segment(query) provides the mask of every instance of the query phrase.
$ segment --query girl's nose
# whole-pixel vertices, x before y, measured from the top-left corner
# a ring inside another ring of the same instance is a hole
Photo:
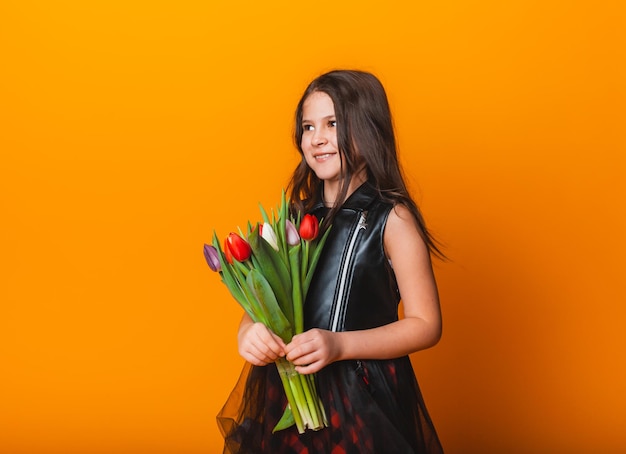
[[[314,146],[321,146],[327,143],[327,139],[323,131],[317,130],[316,129],[315,133],[312,138],[312,142]]]

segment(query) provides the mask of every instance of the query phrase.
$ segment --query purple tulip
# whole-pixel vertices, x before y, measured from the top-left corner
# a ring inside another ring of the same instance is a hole
[[[300,236],[298,233],[297,229],[293,223],[289,220],[287,220],[286,223],[286,228],[285,230],[287,243],[291,246],[295,246],[299,244],[300,242]]]
[[[206,260],[209,267],[212,271],[217,272],[221,271],[221,267],[217,251],[215,247],[210,245],[204,244],[204,255]]]

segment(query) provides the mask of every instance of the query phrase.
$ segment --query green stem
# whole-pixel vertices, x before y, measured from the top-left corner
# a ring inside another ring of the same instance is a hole
[[[304,329],[303,318],[303,296],[300,275],[300,259],[301,255],[300,252],[301,248],[298,244],[289,251],[289,259],[292,282],[293,323],[294,334],[302,333]]]
[[[313,390],[314,396],[313,396],[317,411],[321,420],[319,426],[321,428],[328,426],[328,422],[325,410],[321,399],[317,393],[317,387],[315,378],[315,374],[309,374],[305,376],[309,384],[310,389]]]
[[[314,375],[304,375],[298,374],[295,370],[294,365],[284,358],[280,358],[276,363],[294,419],[300,433],[307,429],[318,430],[329,425],[322,402],[317,393]]]
[[[320,422],[319,415],[317,409],[317,403],[312,394],[310,384],[306,376],[298,375],[302,387],[305,395],[306,403],[308,407],[309,413],[311,415],[312,423],[312,427],[316,427],[320,426]]]
[[[303,433],[306,427],[305,426],[299,408],[296,397],[292,391],[291,380],[292,375],[295,371],[292,364],[288,361],[284,359],[280,359],[276,361],[276,366],[279,372],[279,375],[283,384],[287,399],[292,411],[293,416],[299,433]]]
[[[289,382],[295,398],[298,409],[306,428],[311,428],[315,427],[310,413],[309,408],[307,401],[306,394],[303,388],[303,385],[300,379],[300,375],[294,370],[295,374],[289,377]]]
[[[308,269],[309,269],[309,265],[308,261],[309,257],[310,242],[308,241],[303,241],[302,252],[301,275],[301,282],[305,282]]]

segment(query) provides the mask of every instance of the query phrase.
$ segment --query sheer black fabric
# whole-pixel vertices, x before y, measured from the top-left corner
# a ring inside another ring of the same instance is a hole
[[[432,423],[427,412],[408,357],[382,361],[344,361],[331,364],[317,374],[318,388],[329,419],[329,427],[316,431],[307,431],[300,435],[294,427],[272,434],[272,429],[280,418],[286,404],[281,383],[274,365],[259,367],[247,365],[235,390],[218,416],[218,421],[225,439],[224,453],[311,454],[364,454],[383,453],[414,454],[443,452]]]
[[[359,360],[341,361],[328,365],[316,374],[319,393],[329,419],[329,427],[299,435],[295,427],[271,434],[283,413],[286,401],[276,367],[272,365],[263,367],[245,366],[239,381],[218,417],[218,422],[225,439],[224,453],[287,454],[369,454],[388,453],[401,454],[442,453],[442,448],[425,406],[409,356],[387,360]],[[305,326],[342,331],[366,329],[387,324],[397,320],[397,307],[400,299],[393,271],[386,259],[383,249],[383,232],[392,206],[382,201],[373,187],[366,183],[352,194],[335,217],[304,307]],[[320,203],[313,212],[321,219],[326,210]]]

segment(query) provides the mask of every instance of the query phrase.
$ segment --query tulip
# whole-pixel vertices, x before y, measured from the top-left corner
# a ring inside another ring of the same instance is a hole
[[[235,233],[231,233],[227,237],[225,241],[226,259],[232,264],[232,258],[233,258],[240,262],[243,262],[249,259],[251,255],[251,247],[245,240]],[[229,251],[232,257],[228,260]]]
[[[314,240],[317,236],[319,232],[319,223],[316,217],[310,214],[306,214],[302,219],[299,232],[302,239],[309,241]]]
[[[274,250],[278,251],[279,249],[277,237],[271,225],[267,223],[263,223],[263,224],[259,226],[261,237],[265,239],[270,245]]]
[[[294,224],[289,220],[287,220],[286,223],[286,230],[285,228],[286,235],[286,239],[287,243],[291,246],[295,246],[299,244],[300,242],[300,237],[296,228]]]
[[[209,245],[205,244],[204,247],[204,255],[206,260],[209,267],[212,271],[217,272],[221,271],[221,267],[217,250],[214,246]]]
[[[224,255],[227,262],[231,265],[233,264],[233,258],[229,247],[228,246],[227,238],[225,239],[224,240]]]
[[[263,220],[254,227],[249,222],[247,233],[231,233],[221,241],[214,232],[212,245],[204,245],[205,259],[212,270],[219,271],[220,278],[235,299],[253,321],[263,323],[286,342],[304,330],[303,304],[315,269],[330,228],[321,234],[319,220],[313,215],[298,216],[296,221],[290,219],[289,205],[283,190],[278,214],[270,218],[261,206]],[[295,424],[299,434],[308,429],[317,430],[330,425],[318,395],[313,375],[300,375],[286,358],[280,358],[275,362],[288,403],[282,416],[271,432],[282,430]]]

